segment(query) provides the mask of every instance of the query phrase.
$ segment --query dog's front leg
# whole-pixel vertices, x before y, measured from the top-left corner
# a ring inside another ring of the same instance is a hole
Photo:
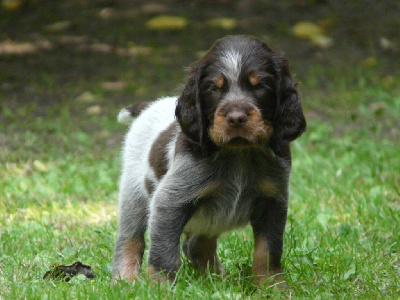
[[[164,277],[158,273],[164,273],[169,280],[173,281],[175,277],[175,273],[179,268],[181,263],[180,256],[180,237],[187,222],[191,218],[192,209],[188,202],[181,200],[186,197],[180,193],[164,192],[156,194],[151,207],[150,216],[150,245],[149,256],[148,273],[154,276],[155,279],[163,281]]]
[[[287,201],[284,199],[267,198],[259,200],[251,218],[251,223],[253,230],[255,242],[254,250],[252,271],[255,276],[255,281],[258,286],[266,282],[270,285],[277,284],[280,289],[285,287],[282,276],[281,259],[283,244],[283,237],[287,216]]]

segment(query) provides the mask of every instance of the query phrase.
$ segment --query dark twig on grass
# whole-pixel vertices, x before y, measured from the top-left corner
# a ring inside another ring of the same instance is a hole
[[[47,279],[60,280],[67,282],[70,281],[71,278],[79,274],[85,275],[88,279],[92,279],[96,277],[96,276],[90,266],[82,264],[82,263],[78,261],[71,265],[64,266],[64,265],[57,266],[52,269],[52,270],[46,272],[42,279],[44,279],[49,278]]]

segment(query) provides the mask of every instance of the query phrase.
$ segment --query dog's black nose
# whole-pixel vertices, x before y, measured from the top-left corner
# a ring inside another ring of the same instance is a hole
[[[232,127],[237,128],[239,128],[244,127],[248,120],[248,116],[245,112],[238,110],[233,110],[226,115],[226,120],[228,124]]]

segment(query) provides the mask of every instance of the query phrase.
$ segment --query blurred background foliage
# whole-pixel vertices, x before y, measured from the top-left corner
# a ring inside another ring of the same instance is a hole
[[[400,62],[400,5],[398,1],[367,1],[291,0],[276,1],[250,0],[185,1],[69,0],[1,0],[0,13],[0,81],[1,121],[9,123],[15,113],[25,116],[24,105],[30,106],[29,114],[38,117],[48,117],[49,107],[57,106],[60,110],[67,105],[72,117],[78,117],[82,113],[90,115],[100,115],[111,110],[115,113],[122,105],[176,93],[176,88],[185,80],[183,69],[203,54],[217,38],[230,34],[248,34],[257,36],[269,43],[273,49],[285,54],[300,85],[309,119],[325,120],[329,117],[341,119],[347,123],[357,121],[364,113],[381,114],[385,111],[390,111],[384,97],[378,97],[372,92],[347,99],[339,94],[344,90],[354,88],[354,92],[378,84],[388,89],[398,91]],[[385,132],[393,137],[398,136],[398,132]]]

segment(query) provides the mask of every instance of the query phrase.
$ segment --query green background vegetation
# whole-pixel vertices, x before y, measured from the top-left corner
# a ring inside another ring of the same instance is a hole
[[[279,298],[308,299],[397,299],[400,292],[400,228],[400,154],[400,38],[399,4],[395,1],[382,1],[371,6],[369,1],[105,1],[22,1],[16,9],[0,7],[0,299],[62,299],[66,298],[111,299],[131,298],[248,299]],[[145,275],[133,284],[122,282],[112,286],[110,267],[117,225],[117,195],[120,164],[120,144],[127,129],[115,121],[120,108],[133,103],[177,93],[186,76],[182,70],[204,53],[216,39],[228,34],[253,34],[265,40],[276,50],[285,52],[299,86],[308,122],[308,132],[293,144],[293,168],[290,205],[283,260],[288,290],[253,287],[250,276],[253,244],[251,231],[247,228],[223,235],[218,250],[227,273],[224,277],[213,275],[199,276],[186,261],[181,268],[176,286],[151,285]],[[44,273],[54,265],[69,264],[78,260],[92,267],[98,278],[90,281],[78,276],[67,283],[41,280]],[[313,22],[331,41],[331,45],[320,45],[312,38],[301,38],[293,34],[293,26],[304,21]],[[180,16],[185,24],[169,30],[152,30],[145,23],[159,15]]]

